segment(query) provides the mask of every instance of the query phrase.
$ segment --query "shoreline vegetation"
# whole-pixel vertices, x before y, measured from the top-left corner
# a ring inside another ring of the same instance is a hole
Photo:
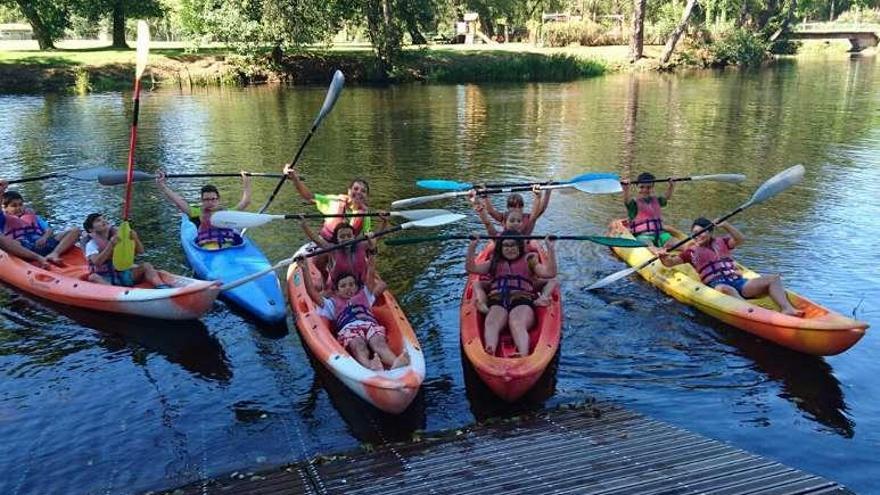
[[[434,45],[424,48],[410,48],[403,51],[390,81],[382,74],[370,45],[343,45],[330,48],[310,48],[273,60],[268,56],[246,58],[221,47],[202,48],[198,53],[190,53],[179,43],[165,43],[153,48],[145,81],[149,87],[186,88],[216,86],[242,86],[271,83],[325,85],[333,69],[340,69],[346,74],[347,84],[368,85],[396,83],[562,82],[627,71],[673,71],[680,68],[710,68],[717,66],[688,51],[669,64],[661,65],[658,60],[663,46],[645,45],[645,57],[635,64],[628,62],[628,47],[623,45],[550,48],[541,48],[525,43],[509,43],[491,48],[470,46]],[[85,93],[131,89],[135,52],[99,46],[63,45],[58,50],[44,51],[0,44],[0,93]],[[847,57],[848,41],[837,42],[806,42],[795,57]]]

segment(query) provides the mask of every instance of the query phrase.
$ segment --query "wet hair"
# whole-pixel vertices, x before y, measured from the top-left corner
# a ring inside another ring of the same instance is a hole
[[[523,196],[517,193],[512,193],[507,198],[507,208],[517,208],[524,207],[525,202],[524,201]]]
[[[215,193],[219,199],[220,195],[219,191],[216,186],[209,184],[204,186],[203,186],[200,191],[200,198],[206,193]]]
[[[104,214],[95,212],[97,213],[92,213],[88,215],[83,223],[83,227],[86,232],[91,232],[93,228],[95,221],[99,218]]]
[[[694,227],[706,228],[709,233],[713,232],[715,225],[711,221],[704,217],[700,217],[695,219],[692,225],[692,229]]]
[[[336,275],[332,281],[332,283],[334,290],[338,290],[340,282],[345,279],[350,277],[355,280],[356,285],[361,286],[357,278],[353,273],[349,272],[343,272]]]
[[[332,241],[335,245],[339,243],[338,239],[338,235],[339,231],[346,228],[351,229],[353,234],[355,233],[354,227],[350,224],[346,222],[341,222],[334,227],[332,235]]]
[[[360,183],[364,186],[365,190],[369,195],[370,189],[369,183],[365,179],[361,178],[354,178],[350,183],[348,188],[351,189],[352,186],[356,183]]]
[[[5,191],[2,196],[2,206],[5,207],[9,205],[13,201],[18,200],[23,201],[22,195],[16,191]]]
[[[636,180],[636,184],[651,184],[655,181],[656,177],[652,174],[648,172],[644,172],[639,174]]]
[[[506,240],[511,240],[515,241],[519,250],[519,255],[516,260],[526,255],[525,240],[521,238],[509,239],[504,239],[504,237],[511,236],[521,236],[522,234],[518,231],[506,229],[501,234],[501,238],[495,239],[495,242],[492,259],[489,273],[494,273],[498,261],[505,260],[503,253],[503,242]]]

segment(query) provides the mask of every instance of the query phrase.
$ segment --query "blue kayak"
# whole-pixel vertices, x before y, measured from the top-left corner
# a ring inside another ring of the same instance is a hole
[[[181,215],[181,242],[187,259],[197,278],[208,280],[220,280],[227,283],[270,267],[270,263],[258,246],[246,238],[242,244],[220,250],[209,250],[201,248],[196,244],[197,228],[186,215]],[[278,324],[286,319],[286,303],[277,276],[272,272],[261,278],[233,289],[221,293],[220,297],[232,303],[266,324]]]

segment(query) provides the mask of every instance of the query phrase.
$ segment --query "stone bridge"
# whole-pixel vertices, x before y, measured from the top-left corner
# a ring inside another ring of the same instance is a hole
[[[836,26],[832,23],[824,23],[816,25],[803,24],[796,26],[794,30],[788,33],[787,38],[795,40],[810,40],[847,39],[851,44],[850,52],[860,52],[866,48],[877,47],[880,40],[878,33],[880,30],[880,26],[867,25],[849,26]]]

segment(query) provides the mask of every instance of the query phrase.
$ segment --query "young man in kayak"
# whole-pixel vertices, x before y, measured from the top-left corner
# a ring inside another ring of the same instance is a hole
[[[467,250],[466,270],[471,274],[489,275],[490,288],[488,301],[489,310],[484,323],[484,344],[486,352],[491,355],[495,354],[501,333],[505,327],[509,329],[520,356],[526,356],[530,354],[528,330],[535,324],[535,315],[533,305],[536,294],[535,285],[542,279],[554,279],[557,275],[554,242],[548,238],[545,242],[545,261],[541,261],[537,253],[527,251],[523,239],[503,239],[496,243],[491,259],[482,263],[476,263],[476,247],[480,237],[475,234]],[[504,231],[502,235],[519,235],[517,231]]]
[[[671,234],[663,229],[662,214],[661,209],[667,205],[674,192],[674,177],[669,178],[668,186],[664,196],[654,196],[654,186],[655,176],[647,171],[639,175],[634,183],[624,182],[623,195],[623,201],[627,209],[630,231],[636,239],[645,242],[651,251],[656,254],[658,248],[667,246],[673,238]],[[638,196],[633,199],[630,191],[631,187],[638,187]]]
[[[200,205],[196,206],[188,204],[185,199],[175,192],[167,185],[165,171],[160,169],[157,173],[156,178],[157,185],[164,195],[183,213],[187,214],[191,221],[197,225],[198,231],[196,241],[201,248],[215,250],[233,246],[242,243],[241,235],[234,229],[216,227],[212,225],[210,220],[213,213],[224,209],[220,202],[220,192],[215,186],[209,184],[202,187],[200,191]],[[250,204],[252,192],[250,177],[242,170],[242,195],[241,199],[234,209],[243,210]]]
[[[366,280],[369,258],[377,254],[377,245],[372,233],[368,231],[366,235],[369,239],[344,248],[336,249],[328,254],[330,262],[326,272],[322,271],[326,284],[322,281],[316,284],[319,290],[330,289],[334,280],[343,273],[352,273],[360,284]],[[304,232],[319,248],[326,249],[351,240],[355,238],[354,229],[349,223],[345,222],[337,224],[333,231],[333,235],[330,241],[325,240],[322,236],[316,235],[309,225],[305,217],[301,216],[300,225]],[[387,217],[383,216],[380,220],[381,224],[380,230],[387,228]]]
[[[75,228],[56,234],[47,221],[25,206],[23,198],[17,191],[7,191],[7,185],[4,181],[0,181],[0,192],[4,218],[2,232],[4,236],[16,241],[24,248],[43,258],[48,262],[58,265],[63,265],[61,255],[70,249],[76,242],[80,234],[79,229]]]
[[[321,194],[314,194],[301,179],[295,167],[285,164],[283,172],[294,185],[300,196],[305,200],[315,205],[320,213],[325,214],[366,213],[368,209],[369,186],[366,180],[358,178],[351,181],[346,194],[335,195]],[[335,227],[347,220],[340,217],[327,217],[319,234],[327,241],[331,241]],[[348,221],[354,229],[355,237],[363,232],[373,231],[370,217],[353,217]]]
[[[157,289],[168,288],[151,264],[145,262],[123,271],[116,271],[112,264],[113,250],[119,239],[115,228],[99,213],[91,213],[82,224],[87,236],[84,240],[84,253],[89,264],[90,270],[88,281],[100,284],[131,287],[144,280]],[[144,248],[136,232],[132,229],[131,237],[135,245],[135,253],[139,255],[144,253]]]
[[[699,235],[679,254],[672,254],[660,249],[658,254],[664,266],[671,267],[689,262],[697,272],[704,284],[724,294],[742,299],[758,298],[767,295],[779,306],[782,313],[792,316],[803,316],[803,312],[795,308],[787,298],[781,278],[778,274],[761,276],[753,279],[744,279],[731,255],[732,250],[744,242],[745,238],[739,230],[726,222],[719,224],[729,235],[720,237],[712,236],[716,224],[702,217],[695,220],[692,226],[693,234],[704,228],[708,229]]]
[[[386,288],[385,283],[374,276],[374,261],[370,259],[367,270],[366,283],[360,284],[351,273],[342,273],[334,280],[333,295],[326,297],[321,295],[312,280],[308,258],[303,258],[297,261],[302,264],[303,282],[309,296],[318,307],[319,314],[333,323],[337,333],[336,337],[341,346],[351,353],[355,360],[366,368],[379,371],[407,366],[410,360],[407,350],[396,356],[388,345],[385,328],[381,326],[370,308]]]

